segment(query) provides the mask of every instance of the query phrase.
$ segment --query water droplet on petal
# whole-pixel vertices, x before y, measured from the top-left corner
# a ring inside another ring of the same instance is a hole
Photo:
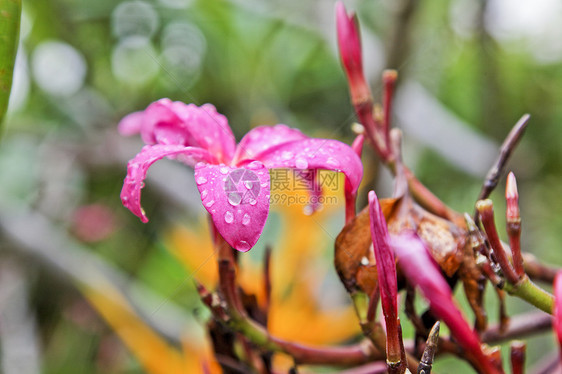
[[[244,181],[244,185],[246,188],[247,189],[252,189],[253,185],[253,182],[251,181]]]
[[[257,200],[255,199],[253,199],[249,201],[249,204],[253,206],[255,206],[257,204]]]
[[[229,168],[225,166],[221,166],[219,170],[221,174],[225,175],[226,174],[229,172]]]
[[[253,161],[247,165],[247,168],[250,169],[254,170],[259,169],[263,167],[263,164],[259,161]]]
[[[196,178],[196,183],[197,185],[201,185],[207,183],[207,178],[203,176],[200,176]]]
[[[234,216],[232,212],[228,211],[227,211],[224,216],[224,219],[226,223],[232,223],[234,220]]]
[[[250,223],[251,219],[250,215],[246,213],[243,217],[242,222],[243,225],[248,225]]]
[[[302,158],[297,158],[295,162],[295,164],[296,168],[301,169],[305,169],[308,167],[308,163],[306,159]]]
[[[233,206],[237,206],[241,203],[242,197],[243,196],[239,193],[237,192],[233,192],[228,194],[228,200],[229,204]]]
[[[207,190],[203,190],[201,193],[201,199],[205,199],[207,197],[208,193],[208,191]]]
[[[206,202],[205,205],[208,209],[209,208],[216,202],[213,200],[209,200],[211,201]]]
[[[203,162],[199,162],[195,165],[195,169],[199,169],[204,167],[205,166],[207,165]]]
[[[332,167],[336,168],[340,167],[340,162],[336,159],[332,157],[329,157],[327,161],[326,160],[326,164]]]
[[[248,242],[242,240],[238,242],[236,248],[237,249],[244,252],[249,250],[250,248],[250,246]]]
[[[283,151],[281,157],[282,160],[288,160],[293,158],[294,156],[292,152],[288,151]]]

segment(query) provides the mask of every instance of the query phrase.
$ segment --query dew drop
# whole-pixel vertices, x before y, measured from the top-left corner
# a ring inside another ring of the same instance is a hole
[[[253,161],[247,165],[247,168],[253,170],[259,169],[263,167],[263,164],[259,161]]]
[[[233,206],[237,206],[241,203],[242,197],[242,196],[240,193],[236,192],[232,193],[229,193],[228,196],[228,200],[229,204]]]
[[[197,176],[196,183],[197,185],[201,185],[207,183],[207,178],[203,176],[199,176],[198,178]]]
[[[205,199],[207,197],[208,193],[208,191],[207,190],[203,190],[201,193],[201,199]]]
[[[203,162],[199,162],[195,165],[195,169],[199,169],[203,168],[206,164]]]
[[[338,168],[340,166],[340,162],[334,158],[333,157],[329,157],[327,161],[326,160],[327,165],[332,166],[330,167]]]
[[[236,248],[237,250],[245,252],[249,250],[251,248],[248,242],[242,240],[238,242]]]
[[[257,204],[257,200],[255,199],[253,199],[249,201],[249,204],[253,206],[255,206]]]
[[[288,151],[283,151],[281,157],[282,160],[288,160],[293,158],[294,156],[292,152]]]
[[[226,175],[229,171],[228,167],[224,166],[221,166],[219,170],[221,174]]]
[[[247,189],[252,189],[253,185],[253,182],[251,181],[244,181],[244,185],[246,188]]]
[[[211,200],[207,202],[206,201],[205,205],[208,209],[209,208],[216,202],[213,200]]]
[[[226,223],[232,223],[234,220],[234,216],[232,212],[228,211],[227,211],[224,216],[224,219]]]
[[[308,166],[308,162],[303,158],[297,158],[295,162],[295,164],[296,168],[301,169],[306,169]]]
[[[250,215],[246,213],[243,217],[242,222],[243,225],[248,225],[250,223],[251,219]]]

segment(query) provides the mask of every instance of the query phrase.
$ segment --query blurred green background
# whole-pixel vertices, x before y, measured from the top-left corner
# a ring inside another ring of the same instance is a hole
[[[119,195],[128,160],[141,148],[140,140],[120,138],[115,127],[123,116],[163,97],[200,104],[211,102],[227,117],[238,140],[252,127],[262,124],[286,123],[312,136],[336,138],[351,143],[354,117],[335,42],[334,1],[184,0],[25,0],[23,6],[21,38],[11,99],[0,145],[0,309],[0,358],[5,373],[141,373],[142,368],[74,287],[89,280],[95,271],[108,275],[169,340],[178,330],[174,323],[201,325],[205,315],[192,288],[191,274],[167,251],[163,233],[175,222],[190,226],[204,215],[189,169],[165,161],[150,172],[142,202],[151,220],[146,226],[121,206]],[[482,182],[504,137],[523,113],[531,113],[530,125],[509,166],[518,178],[523,224],[523,248],[550,264],[562,265],[559,245],[562,241],[561,161],[562,157],[562,4],[554,0],[526,1],[489,0],[413,1],[370,0],[345,2],[348,8],[357,10],[362,27],[365,65],[375,96],[380,99],[379,76],[385,66],[399,70],[399,82],[394,109],[394,125],[404,130],[404,159],[420,180],[455,210],[471,212]],[[390,196],[392,185],[387,173],[380,170],[370,149],[364,155],[366,171],[364,192],[376,186],[379,196]],[[531,361],[554,345],[551,333],[529,346]],[[261,257],[263,245],[276,239],[275,222],[281,219],[273,214],[254,256]],[[493,196],[499,228],[503,226],[503,179]],[[343,222],[341,211],[325,224],[332,236],[336,236]],[[520,302],[510,303],[510,314],[529,309]],[[331,262],[333,241],[326,243],[324,261]],[[489,315],[494,320],[497,308],[489,301]]]

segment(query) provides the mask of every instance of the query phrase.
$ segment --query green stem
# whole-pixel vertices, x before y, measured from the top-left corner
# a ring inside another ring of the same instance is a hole
[[[526,276],[517,284],[513,285],[507,282],[503,288],[510,294],[518,297],[537,307],[538,308],[547,313],[552,314],[553,312],[554,299],[552,295],[535,284]]]
[[[0,0],[0,125],[7,109],[11,90],[14,66],[17,49],[18,44],[21,14],[21,0]]]

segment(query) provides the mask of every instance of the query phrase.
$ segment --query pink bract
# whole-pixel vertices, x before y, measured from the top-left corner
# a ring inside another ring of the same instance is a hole
[[[390,360],[390,354],[394,354],[393,361],[400,360],[400,349],[398,323],[397,298],[398,289],[397,286],[396,265],[394,255],[389,243],[390,241],[387,225],[383,212],[377,197],[374,191],[370,191],[368,197],[369,202],[370,224],[371,234],[376,262],[380,292],[381,304],[386,324],[387,338],[387,355]]]
[[[270,183],[268,169],[279,168],[310,170],[310,177],[306,182],[314,193],[318,193],[316,188],[315,171],[321,169],[343,172],[349,185],[349,193],[356,193],[362,178],[362,164],[355,151],[347,145],[336,140],[309,138],[298,130],[282,125],[257,127],[248,132],[237,146],[226,117],[218,113],[212,104],[200,106],[162,99],[151,104],[143,111],[132,113],[123,118],[118,127],[121,134],[126,135],[140,134],[146,144],[136,156],[129,161],[121,196],[122,203],[144,222],[148,220],[140,204],[141,193],[148,168],[156,161],[166,157],[180,161],[195,168],[195,178],[203,205],[209,213],[218,232],[235,249],[245,252],[252,248],[260,237],[269,212]]]

